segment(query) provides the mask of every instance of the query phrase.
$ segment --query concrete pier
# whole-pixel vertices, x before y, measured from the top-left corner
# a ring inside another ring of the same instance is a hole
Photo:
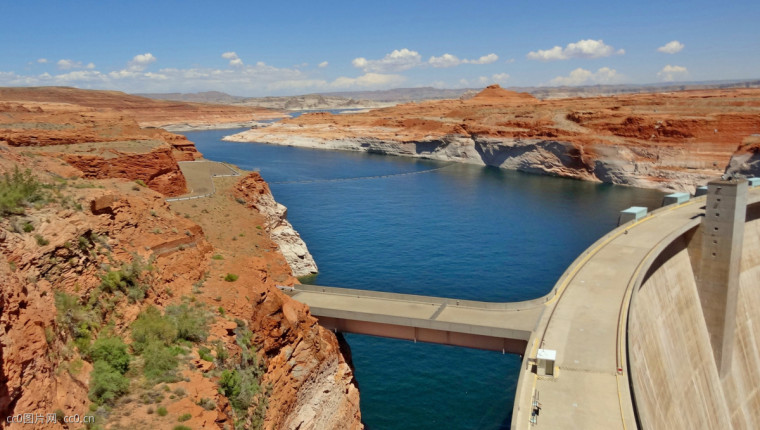
[[[748,183],[746,179],[737,180],[718,180],[709,182],[706,207],[702,225],[702,250],[696,277],[699,295],[716,363],[722,377],[730,370],[734,340],[736,313],[736,307],[746,212]]]

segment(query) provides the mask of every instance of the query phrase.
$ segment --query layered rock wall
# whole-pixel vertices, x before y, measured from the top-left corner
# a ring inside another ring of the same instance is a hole
[[[274,242],[278,245],[279,249],[291,268],[294,276],[299,277],[316,274],[318,270],[315,262],[306,245],[287,219],[287,207],[275,201],[268,185],[258,173],[254,172],[241,180],[236,187],[235,194],[237,198],[254,208],[266,217],[265,228]]]
[[[360,151],[469,163],[572,178],[668,190],[688,191],[721,174],[739,145],[749,136],[760,131],[760,120],[755,111],[760,105],[760,90],[703,91],[543,101],[523,93],[514,93],[492,85],[470,99],[411,103],[349,115],[308,114],[225,138],[234,141],[252,141],[315,148]]]

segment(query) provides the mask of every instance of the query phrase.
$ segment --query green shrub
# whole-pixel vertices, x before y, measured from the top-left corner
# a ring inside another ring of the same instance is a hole
[[[177,338],[177,330],[173,323],[162,316],[160,312],[157,308],[150,306],[138,316],[137,320],[132,325],[132,338],[134,341],[132,346],[136,353],[141,353],[148,344],[155,341],[167,346],[174,342]]]
[[[177,330],[177,338],[197,342],[205,340],[208,334],[208,316],[206,311],[201,306],[197,305],[191,307],[186,303],[170,306],[166,307],[165,317],[174,324]]]
[[[214,254],[212,257],[212,259],[217,260],[222,260],[225,258],[220,254]]]
[[[224,363],[227,359],[229,355],[224,345],[221,341],[217,341],[215,345],[216,358],[219,362],[220,364],[224,364]]]
[[[122,374],[126,373],[129,367],[130,357],[127,351],[127,346],[120,337],[103,337],[96,340],[90,349],[90,356],[94,362],[99,361],[103,361]]]
[[[22,227],[23,231],[28,233],[35,230],[34,226],[28,221],[24,223]]]
[[[144,297],[144,291],[146,287],[142,285],[140,281],[144,271],[150,271],[154,269],[150,264],[146,264],[140,256],[135,255],[133,259],[130,263],[125,263],[117,270],[110,270],[101,276],[101,283],[100,288],[104,291],[110,293],[117,291],[127,294],[131,288],[136,288],[142,290]]]
[[[239,373],[235,370],[224,370],[221,375],[219,382],[219,385],[221,389],[223,394],[230,399],[240,393],[240,377]]]
[[[226,370],[222,372],[219,384],[224,394],[229,400],[236,412],[244,415],[251,405],[255,395],[261,392],[259,372],[255,367],[251,366],[238,370]]]
[[[128,392],[129,384],[129,380],[125,377],[117,370],[113,368],[105,361],[95,361],[90,377],[90,386],[89,397],[92,402],[99,404],[112,404],[117,399]]]
[[[163,407],[158,407],[157,411],[156,411],[159,416],[166,416],[168,412],[166,408],[162,406]]]
[[[182,422],[190,420],[192,417],[193,416],[189,413],[186,413],[178,417],[178,422]]]
[[[49,244],[49,240],[45,239],[44,237],[39,234],[35,234],[34,236],[38,245],[40,246],[44,246]]]
[[[24,206],[43,200],[44,196],[42,189],[42,184],[32,175],[31,170],[27,169],[22,172],[16,166],[12,175],[5,171],[2,179],[0,179],[0,215],[5,216],[11,214],[20,214],[24,213]]]
[[[216,404],[212,399],[208,398],[203,398],[197,403],[206,410],[212,410],[216,409]]]
[[[200,359],[210,362],[214,362],[214,358],[211,354],[211,352],[209,348],[205,347],[201,347],[198,352],[199,354]]]
[[[60,292],[55,292],[55,304],[57,311],[57,323],[71,336],[76,339],[80,339],[85,338],[88,344],[93,330],[98,328],[97,318],[91,310],[89,310],[83,305],[79,303],[79,299],[75,296]]]
[[[230,282],[235,282],[239,277],[238,275],[230,273],[227,273],[225,277],[224,278],[225,281]]]
[[[142,180],[138,179],[134,181],[136,184],[142,187],[147,187],[146,183]]]
[[[173,426],[173,430],[192,430],[191,428],[183,425],[178,425],[174,427]]]
[[[169,382],[177,379],[175,371],[178,364],[178,360],[172,349],[158,341],[154,341],[148,343],[142,352],[144,363],[143,374],[150,380],[157,382]]]

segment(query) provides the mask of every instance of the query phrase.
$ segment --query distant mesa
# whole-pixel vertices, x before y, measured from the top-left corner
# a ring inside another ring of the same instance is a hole
[[[492,101],[502,104],[509,104],[518,103],[522,104],[527,103],[539,103],[540,101],[532,95],[528,93],[512,91],[504,89],[497,84],[490,85],[470,99],[471,100],[479,103]]]

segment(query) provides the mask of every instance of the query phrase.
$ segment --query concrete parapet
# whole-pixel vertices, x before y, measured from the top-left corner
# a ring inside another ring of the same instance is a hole
[[[695,197],[706,195],[708,191],[708,187],[706,186],[699,186],[698,188],[697,186],[695,193]]]
[[[683,193],[674,193],[664,196],[662,206],[666,206],[672,204],[680,204],[688,201],[691,197],[689,193],[681,192]]]
[[[760,186],[760,178],[758,178],[752,177],[754,178],[749,178],[747,179],[749,183],[749,187],[755,187]]]
[[[647,215],[647,207],[640,207],[634,206],[620,212],[619,220],[617,225],[621,225],[634,220],[639,220]]]

